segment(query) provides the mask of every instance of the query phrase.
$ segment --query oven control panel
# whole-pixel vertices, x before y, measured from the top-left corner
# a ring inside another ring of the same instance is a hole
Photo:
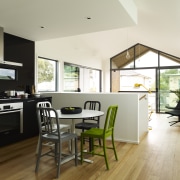
[[[3,111],[4,110],[12,109],[11,105],[4,105],[3,107]]]
[[[16,103],[6,103],[0,104],[0,111],[5,111],[19,109],[23,109],[23,102],[20,102]]]

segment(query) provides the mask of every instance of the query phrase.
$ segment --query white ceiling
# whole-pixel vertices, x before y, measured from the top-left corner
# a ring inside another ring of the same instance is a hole
[[[135,24],[134,19],[130,17],[133,5],[132,0],[127,1],[123,2],[125,0],[52,0],[14,0],[16,1],[8,0],[0,0],[0,26],[4,28],[4,32],[12,34],[36,41],[41,40],[45,40],[55,38],[64,37],[82,34],[94,32],[114,29],[123,27]],[[126,7],[131,5],[131,11],[128,12]]]
[[[93,48],[93,51],[97,52],[105,57],[111,57],[117,53],[137,43],[140,43],[168,53],[180,57],[180,53],[179,49],[180,45],[180,0],[174,0],[168,1],[166,0],[13,0],[0,0],[0,26],[4,28],[4,32],[35,41],[38,41],[77,35],[82,34],[82,39],[87,37],[86,42],[90,44],[86,47]],[[123,4],[129,2],[134,1],[137,8],[137,26],[130,11],[134,8],[133,5],[123,6]],[[91,16],[90,20],[86,19]],[[41,28],[42,25],[45,28]]]

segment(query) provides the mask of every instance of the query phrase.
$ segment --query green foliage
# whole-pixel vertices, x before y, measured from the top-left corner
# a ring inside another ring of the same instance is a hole
[[[163,90],[168,90],[169,88],[169,74],[179,74],[179,73],[178,69],[169,69],[160,74],[160,89]]]
[[[66,77],[66,78],[68,77],[71,78],[69,77],[74,78],[72,77],[76,78],[79,77],[79,67],[68,65],[64,65],[64,77]]]
[[[50,82],[53,80],[53,76],[54,72],[53,73],[54,68],[53,70],[53,65],[48,61],[42,59],[38,59],[38,83],[45,82],[43,81]]]

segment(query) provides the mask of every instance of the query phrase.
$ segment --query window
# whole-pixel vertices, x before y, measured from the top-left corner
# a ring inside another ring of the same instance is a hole
[[[180,58],[152,48],[139,44],[137,44],[132,47],[128,48],[129,53],[131,57],[126,58],[127,50],[120,53],[111,58],[110,65],[110,78],[111,92],[142,92],[146,91],[151,92],[148,96],[148,102],[150,106],[157,112],[164,112],[166,109],[166,105],[175,106],[176,101],[173,100],[175,95],[170,93],[170,90],[175,90],[179,88],[180,84],[180,69],[179,71],[180,63]],[[141,84],[141,86],[137,88],[134,84]]]
[[[64,64],[64,91],[69,92],[73,92],[78,90],[79,86],[79,67],[67,64]]]
[[[70,64],[68,63],[64,63],[64,91],[69,92],[75,92],[79,91],[84,92],[100,92],[101,90],[101,70],[94,69],[81,66],[77,65]]]
[[[98,70],[84,68],[83,70],[84,78],[83,85],[84,83],[84,92],[100,92],[100,71]]]
[[[38,86],[38,91],[57,91],[57,61],[40,57],[38,57],[37,70],[38,74],[38,78],[37,82]]]

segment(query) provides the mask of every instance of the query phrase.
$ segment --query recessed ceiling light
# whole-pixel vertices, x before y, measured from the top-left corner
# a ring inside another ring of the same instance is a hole
[[[89,20],[92,18],[88,16],[88,17],[85,18]]]

